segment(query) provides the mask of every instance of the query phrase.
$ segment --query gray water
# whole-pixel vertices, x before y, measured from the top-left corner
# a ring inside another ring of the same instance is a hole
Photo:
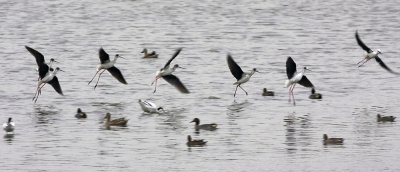
[[[376,123],[376,114],[397,116],[400,111],[398,97],[400,78],[387,72],[372,60],[363,67],[357,68],[356,64],[365,52],[355,43],[354,32],[358,28],[361,38],[372,48],[379,48],[384,52],[381,57],[394,71],[400,71],[399,49],[400,45],[400,7],[397,0],[381,1],[338,0],[327,2],[323,1],[293,0],[195,1],[173,0],[169,1],[89,0],[7,1],[1,0],[0,5],[0,52],[2,59],[0,77],[0,98],[1,120],[5,121],[12,116],[17,126],[13,137],[4,137],[0,144],[0,171],[229,171],[399,171],[400,143],[399,123]],[[54,65],[64,69],[58,75],[65,96],[60,96],[48,84],[44,87],[37,103],[32,102],[38,77],[34,57],[24,48],[26,44],[41,52],[47,60],[54,58],[60,62]],[[292,56],[298,67],[308,66],[312,71],[306,74],[323,96],[323,100],[308,100],[309,90],[298,85],[295,89],[296,106],[288,102],[288,90],[283,86],[286,78],[285,63],[287,56]],[[100,46],[112,56],[118,52],[126,58],[118,60],[116,65],[122,72],[129,84],[122,85],[108,73],[104,73],[95,92],[87,83],[95,73]],[[192,94],[183,94],[161,79],[156,94],[150,84],[155,74],[180,46],[183,50],[173,63],[186,68],[175,72]],[[248,97],[239,88],[237,98],[233,97],[235,79],[229,71],[226,61],[226,53],[230,53],[246,72],[255,67],[263,73],[257,73],[243,86],[249,93]],[[102,123],[106,111],[112,114],[112,118],[125,117],[129,119],[128,127],[115,127],[110,130],[105,129]],[[142,112],[137,99],[148,99],[165,108],[166,112],[162,114],[147,114]],[[195,133],[191,119],[199,117],[203,123],[219,123],[219,130]],[[207,146],[190,148],[185,145],[187,135],[208,140]],[[346,138],[343,145],[322,145],[322,136],[325,132],[330,136]],[[142,59],[140,51],[145,47],[160,54],[160,59]],[[89,118],[80,120],[73,118],[78,106],[87,112]],[[261,97],[263,87],[275,91],[276,97]],[[220,99],[209,99],[211,95]]]

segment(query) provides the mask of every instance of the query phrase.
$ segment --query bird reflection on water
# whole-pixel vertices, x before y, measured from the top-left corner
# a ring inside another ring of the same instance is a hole
[[[290,154],[296,153],[297,150],[305,147],[309,145],[311,145],[312,140],[313,140],[311,136],[311,121],[308,115],[300,116],[298,118],[295,112],[289,114],[285,117],[284,122],[286,122],[285,139],[286,139],[284,144],[287,146],[286,149],[287,153]]]
[[[240,103],[236,102],[236,100],[234,100],[232,104],[228,106],[228,112],[227,114],[231,116],[238,116],[238,113],[243,111],[244,109],[245,108],[251,105],[253,103],[249,103],[248,100],[244,100],[244,101]]]
[[[49,106],[35,105],[34,110],[34,118],[38,119],[37,120],[36,123],[39,124],[48,124],[55,120],[59,120],[61,118],[56,117],[59,113],[59,109],[58,109],[51,105]]]
[[[10,144],[11,144],[14,138],[14,135],[16,134],[12,133],[8,133],[3,136],[5,142],[9,143]]]

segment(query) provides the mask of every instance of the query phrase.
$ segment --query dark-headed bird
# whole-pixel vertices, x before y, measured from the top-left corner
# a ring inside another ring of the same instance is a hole
[[[333,144],[339,144],[339,145],[343,144],[344,140],[343,138],[328,138],[328,135],[327,134],[323,134],[323,143],[324,145]]]
[[[313,87],[311,90],[311,93],[309,97],[311,99],[322,99],[322,94],[318,93],[316,93],[316,91]]]
[[[12,118],[11,117],[7,119],[9,120],[1,126],[3,126],[3,130],[7,132],[8,133],[13,132],[15,128],[15,124],[16,123],[12,122]]]
[[[77,114],[76,112],[75,117],[79,119],[83,118],[87,118],[87,116],[85,112],[83,112],[79,107],[77,110]]]
[[[263,91],[262,96],[274,96],[274,92],[272,91],[268,91],[267,88],[263,88]]]
[[[201,129],[203,130],[207,130],[212,131],[216,130],[218,125],[216,123],[206,124],[200,124],[200,122],[199,118],[195,118],[190,122],[194,122],[195,124],[195,130],[197,131]]]

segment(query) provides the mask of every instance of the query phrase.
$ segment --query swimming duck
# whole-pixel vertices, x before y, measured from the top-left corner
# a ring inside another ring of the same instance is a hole
[[[8,133],[9,132],[13,132],[15,127],[15,123],[13,121],[12,123],[12,118],[10,118],[12,117],[8,118],[8,122],[3,124],[3,129]]]
[[[104,118],[105,120],[106,118],[105,125],[108,129],[111,126],[126,126],[128,121],[128,120],[124,118],[120,118],[111,120],[111,114],[109,113],[108,112]]]
[[[312,88],[311,91],[311,95],[308,97],[311,99],[322,99],[322,94],[318,93],[314,93],[316,92],[314,88]]]
[[[377,121],[380,122],[394,122],[394,121],[396,117],[392,116],[381,116],[379,113],[377,116]]]
[[[150,53],[148,53],[147,48],[144,48],[142,52],[140,53],[144,53],[144,54],[143,58],[158,58],[158,54],[154,51],[153,51]]]
[[[190,147],[195,146],[203,146],[208,142],[203,140],[204,139],[198,140],[192,140],[191,136],[189,134],[187,137],[187,141],[188,140],[186,144],[188,144],[186,145]]]
[[[82,112],[80,108],[78,108],[77,111],[76,115],[74,116],[79,119],[82,118],[87,118],[87,116],[85,112]]]
[[[200,121],[199,118],[195,118],[190,122],[195,122],[195,130],[199,130],[201,129],[206,130],[213,131],[217,129],[217,124],[215,123],[208,124],[204,124],[200,125]]]
[[[163,111],[164,109],[162,107],[158,107],[157,105],[152,102],[146,100],[142,101],[140,98],[139,101],[138,101],[140,105],[140,106],[144,112],[153,113],[158,113]]]
[[[327,134],[324,134],[323,137],[323,143],[326,144],[343,144],[344,139],[342,138],[328,138]]]
[[[263,88],[263,91],[262,96],[274,96],[274,92],[272,91],[268,91],[267,88]]]

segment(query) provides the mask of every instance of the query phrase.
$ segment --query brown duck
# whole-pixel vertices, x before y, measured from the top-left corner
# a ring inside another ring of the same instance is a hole
[[[380,122],[394,122],[394,121],[396,117],[392,116],[382,116],[379,114],[377,114],[377,121]]]
[[[274,96],[274,92],[272,91],[268,91],[267,88],[263,88],[263,91],[262,96]]]
[[[154,51],[153,51],[150,53],[149,54],[147,50],[145,47],[141,53],[145,53],[144,54],[143,58],[158,58],[158,54]]]
[[[105,120],[105,125],[108,129],[111,126],[126,126],[128,121],[128,120],[124,118],[120,118],[111,120],[111,114],[109,113],[108,112],[104,118],[106,121]]]
[[[199,118],[195,118],[190,122],[194,122],[195,124],[195,130],[199,130],[201,129],[206,130],[213,131],[217,129],[217,125],[216,123],[206,124],[201,124],[200,126],[200,122]]]
[[[208,142],[203,140],[204,139],[198,140],[192,140],[191,136],[189,134],[187,137],[187,146],[191,147],[194,146],[203,146]]]
[[[325,145],[328,144],[343,144],[344,139],[342,138],[328,138],[327,134],[324,134],[323,137],[323,142]]]

